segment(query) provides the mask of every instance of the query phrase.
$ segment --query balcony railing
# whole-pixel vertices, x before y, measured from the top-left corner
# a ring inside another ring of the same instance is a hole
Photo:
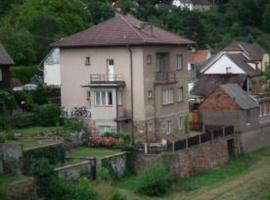
[[[174,72],[156,72],[155,77],[155,81],[159,83],[174,82],[176,82],[176,73]]]
[[[90,77],[90,81],[91,83],[96,82],[123,82],[124,80],[123,75],[121,74],[91,74]]]

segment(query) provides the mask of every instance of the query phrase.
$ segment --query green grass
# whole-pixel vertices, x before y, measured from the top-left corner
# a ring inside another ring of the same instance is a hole
[[[24,179],[26,177],[22,176],[6,175],[0,175],[0,191],[3,191],[6,187],[7,189],[7,186],[14,182],[16,182]]]
[[[50,144],[48,142],[44,142],[36,140],[8,140],[4,143],[9,144],[22,144],[23,146],[23,148],[30,148],[42,145]]]
[[[112,155],[121,152],[121,150],[115,149],[110,149],[98,148],[84,147],[80,147],[82,148],[73,149],[69,155],[71,157],[79,158],[80,157],[102,157]]]
[[[60,128],[58,127],[42,127],[36,126],[38,127],[31,127],[27,128],[17,129],[8,130],[7,132],[12,132],[17,136],[44,136],[49,135],[56,130]]]

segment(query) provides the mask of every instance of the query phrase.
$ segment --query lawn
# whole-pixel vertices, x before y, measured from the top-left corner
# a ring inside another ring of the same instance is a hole
[[[69,155],[71,157],[77,158],[86,157],[103,157],[115,154],[121,152],[121,150],[115,149],[107,149],[101,148],[83,147],[79,147],[81,148],[77,148],[71,151]]]
[[[45,136],[52,133],[53,132],[59,129],[61,127],[42,127],[36,126],[38,127],[31,127],[27,128],[17,129],[7,130],[12,132],[17,136]]]
[[[9,185],[14,182],[16,182],[24,179],[26,177],[22,176],[6,175],[0,175],[0,191],[2,191]]]
[[[107,188],[102,191],[102,196],[106,196],[105,191],[119,191],[130,200],[135,200],[139,199],[144,200],[205,200],[213,199],[218,200],[266,200],[270,199],[270,147],[256,152],[239,156],[236,158],[231,160],[225,165],[217,169],[202,173],[190,178],[179,178],[172,186],[171,190],[167,195],[160,197],[149,197],[138,194],[134,192],[137,184],[137,176],[129,176],[115,182],[102,184],[98,184],[95,186],[99,192],[100,188]]]
[[[48,142],[44,142],[36,140],[8,140],[4,143],[9,144],[22,144],[23,146],[23,148],[29,148],[36,147],[36,146],[48,144]]]

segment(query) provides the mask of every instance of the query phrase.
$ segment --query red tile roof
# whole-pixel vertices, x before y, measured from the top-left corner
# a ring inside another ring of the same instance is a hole
[[[114,18],[75,34],[65,38],[56,42],[51,45],[53,47],[84,47],[107,46],[115,46],[138,45],[184,45],[193,44],[194,42],[185,38],[151,25],[141,21],[130,15],[123,15],[117,14]]]
[[[209,57],[209,50],[205,49],[206,50],[197,50],[194,52],[189,52],[187,55],[187,62],[191,63],[192,64],[200,65],[204,63]]]

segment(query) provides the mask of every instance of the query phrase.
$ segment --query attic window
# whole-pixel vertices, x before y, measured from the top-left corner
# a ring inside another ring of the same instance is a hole
[[[227,74],[231,74],[232,73],[231,69],[232,71],[232,67],[226,67],[226,72]]]
[[[89,56],[88,55],[85,59],[85,65],[87,66],[91,65],[91,60]]]

